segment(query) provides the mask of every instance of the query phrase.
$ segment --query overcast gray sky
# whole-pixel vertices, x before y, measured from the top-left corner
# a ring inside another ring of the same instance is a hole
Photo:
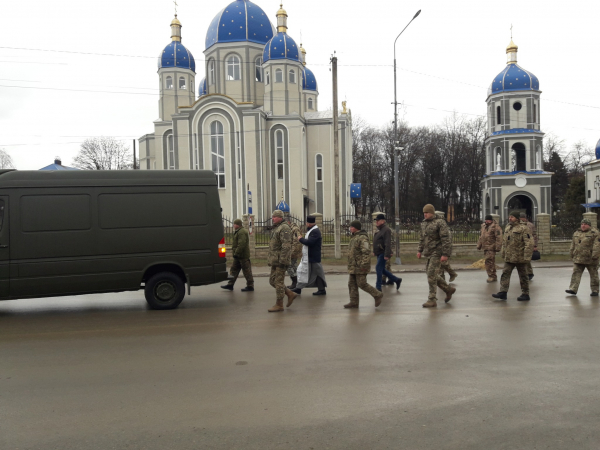
[[[392,1],[285,0],[284,7],[288,13],[288,34],[305,45],[308,64],[319,82],[320,110],[331,106],[330,54],[338,51],[340,101],[346,98],[352,112],[377,126],[393,120],[393,40],[419,8],[423,11],[398,40],[398,99],[407,105],[402,116],[411,125],[437,124],[453,111],[470,115],[484,115],[487,87],[505,65],[512,23],[514,42],[519,46],[518,63],[539,77],[542,93],[541,114],[542,130],[566,139],[568,146],[581,139],[593,147],[600,137],[599,42],[598,22],[600,3],[596,0],[572,2],[547,1],[416,0]],[[0,30],[0,147],[8,150],[19,169],[36,169],[51,163],[58,154],[68,166],[87,136],[114,136],[130,145],[133,139],[153,131],[153,122],[157,117],[157,56],[171,39],[169,25],[173,15],[172,0],[106,0],[102,2],[84,2],[80,0],[4,0]],[[178,0],[184,45],[194,54],[197,65],[197,84],[203,76],[204,41],[209,22],[230,1]],[[280,1],[256,0],[274,22]]]

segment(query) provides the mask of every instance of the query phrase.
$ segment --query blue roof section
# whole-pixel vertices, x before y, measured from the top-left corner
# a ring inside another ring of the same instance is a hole
[[[314,76],[313,72],[309,69],[305,67],[302,70],[302,86],[303,90],[307,90],[318,91],[318,87],[315,75]]]
[[[488,95],[491,95],[503,92],[522,91],[539,91],[539,80],[535,75],[522,68],[517,64],[508,64],[506,68],[495,77],[488,90]]]
[[[55,163],[44,167],[38,170],[46,171],[61,170],[80,170],[75,168],[74,168]]]
[[[181,42],[173,41],[167,45],[159,56],[159,61],[158,68],[178,68],[191,70],[195,72],[195,61],[192,55]]]
[[[300,62],[299,47],[291,37],[284,32],[280,32],[272,38],[266,45],[263,54],[263,62],[267,62],[268,60],[287,59]]]
[[[199,97],[203,96],[208,94],[206,78],[203,78],[200,83],[198,89],[198,93]]]
[[[289,213],[290,212],[290,208],[288,204],[282,199],[277,205],[276,208],[277,209],[285,213]]]
[[[588,203],[584,204],[581,204],[581,206],[583,206],[587,208],[596,208],[600,207],[600,203]]]
[[[516,128],[514,129],[504,130],[491,133],[491,136],[501,135],[508,134],[516,134],[531,133],[544,134],[542,131],[534,129]]]
[[[268,17],[261,8],[250,1],[246,0],[236,0],[231,3],[215,16],[210,25],[207,32],[205,42],[205,50],[218,43],[247,41],[260,44],[266,44],[274,35],[275,31]]]
[[[597,143],[595,150],[596,159],[600,159],[600,139]]]

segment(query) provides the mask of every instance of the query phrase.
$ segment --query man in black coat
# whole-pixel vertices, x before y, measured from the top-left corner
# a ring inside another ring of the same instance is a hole
[[[297,240],[303,244],[302,259],[297,271],[298,282],[296,288],[292,291],[300,295],[303,288],[312,288],[317,287],[319,290],[312,295],[326,295],[326,284],[324,271],[321,262],[322,235],[316,223],[315,217],[308,216],[306,225],[307,231],[305,237],[299,237]]]
[[[385,268],[387,261],[392,257],[391,238],[391,230],[386,224],[386,220],[384,214],[379,214],[376,218],[376,223],[378,230],[375,234],[373,240],[373,255],[377,257],[376,272],[377,274],[376,289],[380,291],[382,290],[382,276],[385,275],[390,280],[395,283],[398,290],[402,281],[402,279],[395,276]]]

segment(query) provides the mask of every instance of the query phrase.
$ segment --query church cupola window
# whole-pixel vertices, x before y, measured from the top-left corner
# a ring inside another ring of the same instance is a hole
[[[497,106],[496,109],[496,121],[497,125],[501,125],[502,123],[501,111],[501,107],[499,106]]]
[[[173,80],[171,76],[167,76],[166,79],[166,89],[173,89]]]
[[[214,85],[215,83],[215,64],[214,60],[210,60],[209,62],[208,69],[208,75],[209,85]]]
[[[178,84],[179,89],[185,90],[186,88],[186,81],[184,77],[180,77],[179,80],[179,86]]]
[[[262,57],[259,57],[255,59],[255,77],[257,82],[262,82],[263,80],[262,58]]]
[[[218,188],[225,188],[225,161],[223,124],[216,120],[210,124],[211,138],[211,155],[212,169],[217,178]]]
[[[280,69],[276,69],[275,74],[275,82],[278,83],[282,83],[283,81],[283,71]]]
[[[293,69],[289,71],[289,82],[292,84],[296,84],[296,73]]]
[[[230,81],[241,80],[240,71],[240,61],[239,57],[234,55],[235,56],[230,56],[227,60],[227,80]]]
[[[266,75],[266,85],[269,85],[270,83],[270,74],[267,70]]]
[[[313,100],[314,99],[310,98],[308,100],[308,108],[309,110],[313,110],[314,108]]]

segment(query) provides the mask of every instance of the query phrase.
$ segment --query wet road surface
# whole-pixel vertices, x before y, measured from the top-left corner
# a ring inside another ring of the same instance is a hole
[[[0,302],[0,449],[13,449],[535,449],[600,449],[600,301],[589,296],[589,278],[585,274],[578,298],[566,296],[571,271],[567,268],[539,269],[531,287],[531,303],[515,301],[520,292],[515,272],[507,302],[491,299],[499,284],[487,285],[485,272],[461,272],[455,284],[457,292],[449,305],[439,302],[436,310],[421,309],[427,293],[425,274],[406,273],[400,294],[388,286],[383,304],[376,310],[365,293],[359,310],[343,310],[342,305],[347,302],[347,276],[329,276],[328,297],[313,297],[309,289],[284,313],[268,314],[266,310],[275,302],[266,278],[257,278],[254,293],[231,292],[212,286],[193,289],[178,310],[161,312],[147,309],[142,292]]]

